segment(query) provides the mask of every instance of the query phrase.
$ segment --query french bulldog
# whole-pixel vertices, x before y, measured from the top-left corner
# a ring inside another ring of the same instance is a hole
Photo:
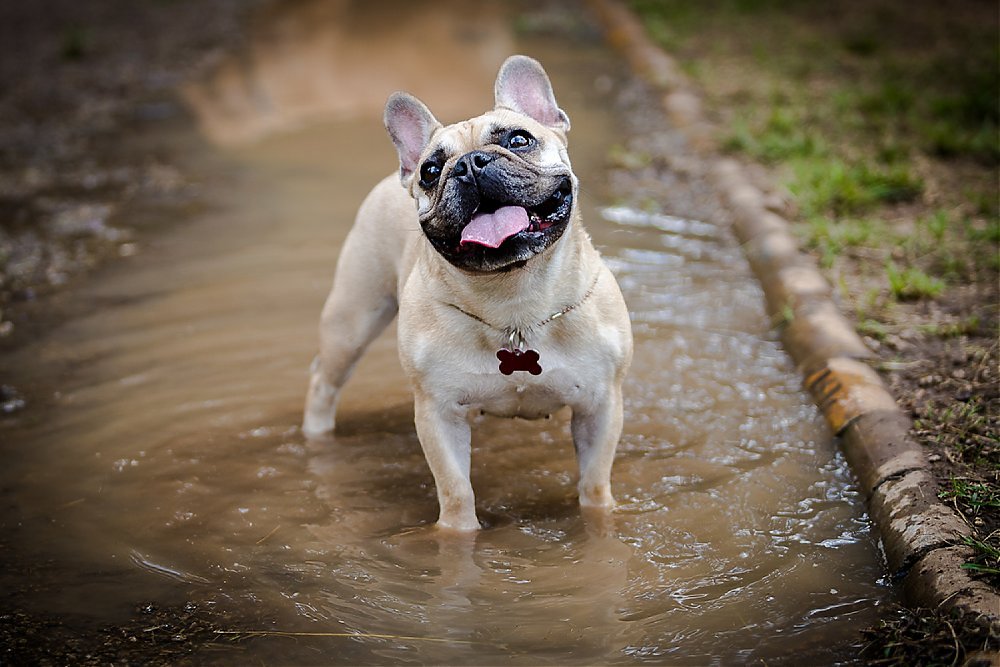
[[[593,246],[580,220],[577,182],[566,150],[570,120],[557,104],[547,74],[536,60],[516,54],[503,62],[495,82],[495,109],[471,119],[443,127],[422,102],[407,93],[395,92],[385,106],[384,123],[399,155],[400,171],[378,183],[363,202],[339,257],[332,289],[321,313],[319,353],[312,365],[302,430],[310,438],[332,433],[339,394],[365,348],[398,313],[398,354],[414,393],[416,431],[436,485],[439,508],[438,527],[458,531],[479,530],[470,475],[471,414],[538,419],[568,405],[572,410],[571,430],[579,466],[578,494],[581,507],[614,508],[609,476],[623,423],[622,384],[633,355],[629,315],[617,282]]]

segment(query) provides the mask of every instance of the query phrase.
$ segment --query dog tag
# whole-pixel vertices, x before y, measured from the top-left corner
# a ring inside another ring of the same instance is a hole
[[[516,349],[512,350],[502,349],[497,351],[496,355],[500,362],[499,369],[502,374],[509,375],[517,371],[528,372],[533,375],[539,375],[542,371],[539,361],[539,353],[533,349],[524,350]]]

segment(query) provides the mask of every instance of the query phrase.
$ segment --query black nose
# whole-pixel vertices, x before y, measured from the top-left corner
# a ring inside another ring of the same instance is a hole
[[[494,155],[483,151],[473,151],[461,157],[455,165],[452,171],[452,176],[462,182],[471,183],[475,182],[480,172],[494,159]]]

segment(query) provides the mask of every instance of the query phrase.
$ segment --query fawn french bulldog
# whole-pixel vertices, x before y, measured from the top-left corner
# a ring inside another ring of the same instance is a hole
[[[391,95],[385,109],[385,125],[399,154],[400,172],[379,182],[363,202],[339,258],[333,286],[320,318],[320,352],[313,364],[303,423],[304,434],[316,436],[332,432],[338,395],[364,349],[398,313],[398,344],[402,367],[414,388],[416,432],[437,486],[440,527],[464,531],[479,529],[470,479],[470,414],[482,412],[502,417],[540,418],[566,405],[572,409],[571,429],[580,469],[578,489],[581,505],[611,509],[610,473],[623,422],[622,384],[633,354],[630,321],[620,289],[581,224],[578,203],[578,184],[567,153],[568,118],[557,104],[547,75],[537,60],[514,55],[502,65],[495,83],[495,108],[485,114],[443,127],[422,102],[404,92]]]

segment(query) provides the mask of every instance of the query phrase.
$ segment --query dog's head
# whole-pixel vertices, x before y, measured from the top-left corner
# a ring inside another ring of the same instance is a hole
[[[437,252],[456,267],[480,274],[517,268],[553,245],[562,235],[574,216],[577,186],[566,149],[566,135],[571,123],[556,103],[548,77],[538,62],[525,56],[512,56],[501,67],[495,85],[495,110],[443,128],[423,103],[406,93],[393,93],[385,108],[385,125],[399,153],[402,183],[415,199],[422,230]]]

